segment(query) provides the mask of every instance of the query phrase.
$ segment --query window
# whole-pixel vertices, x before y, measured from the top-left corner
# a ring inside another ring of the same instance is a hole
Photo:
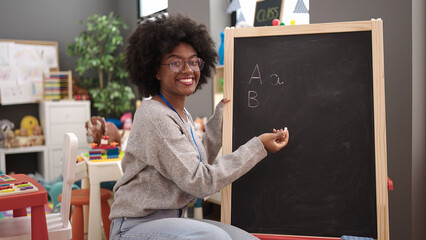
[[[138,0],[138,17],[143,20],[143,19],[151,17],[155,15],[156,14],[163,12],[167,12],[168,4],[168,0]]]

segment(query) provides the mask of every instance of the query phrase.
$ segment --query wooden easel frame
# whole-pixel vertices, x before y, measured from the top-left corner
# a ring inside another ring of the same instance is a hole
[[[374,114],[375,156],[377,223],[378,240],[389,240],[389,222],[387,174],[386,129],[385,98],[384,71],[383,34],[383,24],[381,19],[373,19],[369,21],[346,22],[303,25],[284,26],[231,29],[229,28],[225,30],[224,83],[224,98],[233,99],[234,67],[234,39],[244,37],[274,36],[330,33],[364,31],[372,31],[372,51]],[[232,152],[233,104],[226,104],[224,109],[223,138],[223,156]],[[222,189],[221,198],[221,222],[231,224],[231,204],[232,184]]]

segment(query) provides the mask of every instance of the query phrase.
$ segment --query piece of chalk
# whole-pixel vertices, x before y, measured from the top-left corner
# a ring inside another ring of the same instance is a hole
[[[341,240],[373,240],[373,238],[365,237],[361,237],[353,236],[343,235],[341,238]]]
[[[288,130],[287,126],[286,128],[285,126],[284,131]]]

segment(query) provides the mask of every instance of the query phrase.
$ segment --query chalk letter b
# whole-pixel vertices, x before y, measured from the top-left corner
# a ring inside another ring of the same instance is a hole
[[[259,105],[259,101],[256,98],[258,94],[256,93],[258,92],[253,91],[249,91],[248,94],[248,106],[251,108],[255,108]]]

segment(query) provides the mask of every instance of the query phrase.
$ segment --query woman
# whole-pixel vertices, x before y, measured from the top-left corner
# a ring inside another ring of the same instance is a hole
[[[115,198],[111,211],[111,239],[257,239],[245,231],[229,225],[214,221],[183,218],[187,205],[198,197],[203,198],[217,192],[243,175],[267,155],[267,151],[275,152],[287,145],[289,137],[288,130],[277,130],[254,137],[234,152],[216,159],[221,146],[222,119],[223,105],[231,100],[224,99],[217,106],[214,114],[207,123],[202,141],[196,136],[191,115],[184,109],[186,98],[207,82],[214,72],[217,55],[214,45],[205,26],[181,15],[168,17],[163,15],[153,20],[149,20],[139,25],[128,38],[126,50],[126,66],[132,81],[138,88],[140,94],[146,97],[152,96],[152,100],[145,100],[137,110],[122,162],[123,176],[114,186]]]

